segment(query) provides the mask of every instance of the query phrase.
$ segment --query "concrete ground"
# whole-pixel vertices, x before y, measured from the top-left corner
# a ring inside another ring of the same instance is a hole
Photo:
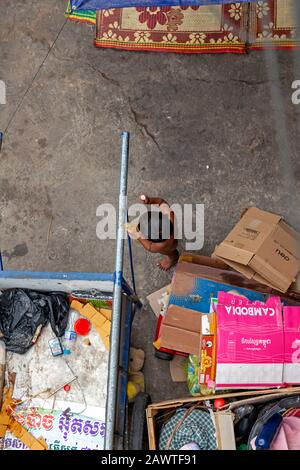
[[[300,228],[298,219],[300,172],[297,108],[291,102],[291,82],[296,79],[292,52],[278,52],[282,93],[290,150],[285,142],[280,160],[274,116],[283,114],[281,108],[273,108],[270,87],[275,82],[268,72],[263,53],[255,52],[248,55],[185,55],[129,52],[94,49],[93,44],[93,28],[86,24],[66,23],[50,53],[49,49],[64,24],[65,0],[28,0],[16,1],[2,0],[0,8],[0,78],[7,84],[7,104],[0,107],[0,130],[8,128],[0,156],[0,242],[6,269],[63,271],[86,271],[105,272],[114,270],[114,241],[99,241],[96,235],[96,207],[103,202],[117,204],[120,154],[120,130],[128,130],[131,134],[129,177],[129,200],[133,203],[140,193],[163,197],[171,203],[201,203],[205,205],[205,242],[201,254],[210,254],[217,242],[221,241],[236,221],[244,208],[252,204],[281,214]],[[155,316],[146,304],[144,309],[135,319],[132,344],[145,349],[147,355],[145,367],[147,389],[155,401],[188,394],[185,385],[172,384],[169,373],[169,364],[154,358],[152,344],[155,328]],[[138,292],[142,299],[171,280],[171,274],[161,273],[156,267],[156,258],[135,245],[134,256]],[[291,174],[289,181],[285,177],[289,169]]]

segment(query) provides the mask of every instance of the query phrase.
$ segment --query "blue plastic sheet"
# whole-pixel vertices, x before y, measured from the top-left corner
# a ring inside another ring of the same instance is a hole
[[[141,7],[162,6],[185,6],[208,5],[214,5],[218,4],[235,3],[231,0],[71,0],[71,5],[72,9],[83,10],[97,10],[115,8],[121,8],[141,6]],[[240,0],[240,2],[245,2],[249,0]]]

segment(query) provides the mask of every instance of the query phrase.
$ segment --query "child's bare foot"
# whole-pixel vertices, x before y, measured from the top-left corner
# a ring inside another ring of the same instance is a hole
[[[157,265],[159,268],[160,269],[166,271],[168,270],[177,263],[179,256],[179,254],[177,250],[175,250],[177,251],[173,254],[169,256],[165,256]]]

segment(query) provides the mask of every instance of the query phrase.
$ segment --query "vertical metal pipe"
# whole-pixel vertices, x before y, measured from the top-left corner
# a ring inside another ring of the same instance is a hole
[[[105,450],[112,450],[114,443],[114,431],[117,401],[117,395],[119,360],[119,347],[121,323],[122,299],[122,288],[125,226],[127,218],[127,189],[128,167],[129,133],[123,131],[121,135],[122,143],[121,172],[120,177],[119,207],[117,237],[115,267],[115,274],[114,287],[113,304],[112,323],[110,341],[110,349],[108,371],[108,381],[106,411],[106,423]]]
[[[0,251],[0,271],[3,271],[4,269],[3,264],[3,260],[1,250]]]

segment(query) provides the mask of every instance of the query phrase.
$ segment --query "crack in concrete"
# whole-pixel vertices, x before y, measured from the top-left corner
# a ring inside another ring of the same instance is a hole
[[[90,68],[100,75],[103,79],[115,85],[119,88],[122,89],[120,82],[110,77],[105,73],[90,64],[88,64]]]
[[[269,80],[255,81],[251,81],[243,79],[231,79],[231,81],[237,82],[252,86],[261,85],[269,83]]]
[[[149,129],[148,125],[143,122],[140,117],[138,112],[134,108],[131,101],[130,97],[127,97],[122,88],[120,82],[108,76],[107,74],[95,67],[90,64],[88,64],[90,68],[100,75],[103,79],[116,86],[120,89],[123,95],[128,103],[130,111],[133,117],[133,119],[143,135],[149,138],[156,146],[161,153],[161,148],[152,132]]]
[[[128,99],[129,108],[136,124],[144,135],[145,135],[152,140],[152,141],[156,146],[161,153],[161,148],[157,141],[155,137],[149,129],[147,125],[141,119],[138,113],[134,108],[132,105],[131,99],[129,96]]]
[[[211,84],[227,84],[231,81],[245,84],[251,86],[257,86],[270,83],[270,81],[268,80],[256,81],[252,81],[244,79],[238,79],[230,78],[227,80],[210,80],[202,78],[195,78],[192,80]]]

